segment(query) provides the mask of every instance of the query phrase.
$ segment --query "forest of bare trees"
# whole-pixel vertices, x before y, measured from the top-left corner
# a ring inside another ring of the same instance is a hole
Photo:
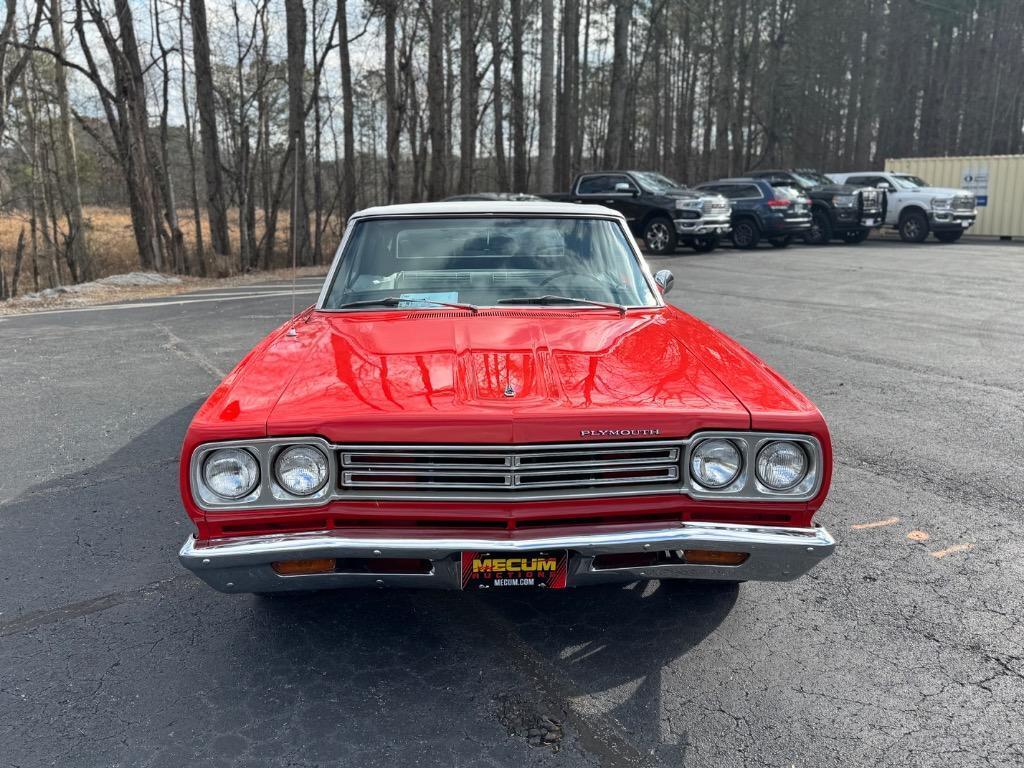
[[[812,166],[828,171],[879,166],[888,156],[1021,153],[1024,143],[1024,2],[1011,0],[546,0],[7,0],[0,39],[0,218],[18,230],[14,246],[0,246],[0,294],[89,279],[97,272],[91,205],[127,209],[138,268],[197,274],[325,262],[349,212],[366,205],[432,199],[474,191],[547,191],[565,187],[574,172],[599,166],[651,168],[689,183],[769,165]]]

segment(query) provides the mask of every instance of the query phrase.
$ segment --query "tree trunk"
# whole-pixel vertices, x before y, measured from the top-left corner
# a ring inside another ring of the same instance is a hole
[[[476,140],[476,115],[477,105],[476,82],[476,44],[474,36],[475,22],[474,8],[476,0],[461,0],[459,8],[460,54],[460,102],[459,111],[460,133],[460,150],[458,190],[460,194],[472,193]]]
[[[69,214],[67,244],[69,260],[76,265],[76,271],[80,280],[87,281],[93,278],[93,270],[87,246],[83,220],[82,202],[76,142],[70,116],[66,67],[56,63],[54,67],[55,91],[59,112],[59,126],[60,160],[63,166],[63,182],[61,186],[64,194]],[[50,0],[50,22],[53,48],[57,56],[64,57],[65,49],[61,0]]]
[[[427,89],[428,93],[429,131],[431,150],[428,194],[430,199],[436,201],[445,197],[447,187],[445,162],[446,154],[446,120],[445,97],[444,56],[445,51],[444,30],[444,21],[447,8],[447,0],[431,0],[431,9],[429,37]]]
[[[537,187],[542,192],[553,191],[553,112],[554,90],[554,17],[553,0],[541,0],[541,41],[540,86],[538,113],[538,162]]]
[[[513,138],[513,177],[512,184],[514,192],[526,192],[528,185],[528,155],[526,134],[524,76],[524,56],[523,41],[525,30],[523,0],[510,0],[512,53],[512,73],[513,77],[511,107],[511,115]]]
[[[494,154],[498,191],[505,192],[509,190],[508,166],[505,153],[504,114],[502,71],[502,56],[501,17],[503,6],[502,0],[491,0],[490,31],[492,54],[492,72],[493,84],[492,89],[494,133]]]
[[[623,157],[624,125],[626,118],[629,42],[629,35],[632,12],[632,0],[614,0],[615,11],[614,22],[614,48],[610,87],[610,100],[608,118],[608,128],[605,141],[604,156],[604,165],[610,168],[619,168]]]
[[[348,33],[346,0],[338,0],[339,48],[343,110],[343,148],[344,152],[343,167],[343,218],[350,216],[356,209],[356,199],[354,113],[354,99]]]
[[[301,0],[285,0],[287,52],[288,88],[288,123],[292,165],[292,200],[290,212],[290,233],[289,252],[292,263],[307,266],[311,263],[310,252],[309,214],[306,195],[307,157],[305,127],[305,92],[304,87],[306,36],[306,13]]]
[[[385,67],[386,139],[387,170],[386,177],[386,200],[389,205],[398,201],[398,157],[401,126],[397,90],[397,80],[395,56],[397,0],[384,0],[385,49],[384,54]]]
[[[197,106],[200,126],[207,197],[207,212],[210,230],[211,246],[216,253],[226,257],[231,253],[227,213],[222,176],[214,96],[205,0],[189,0],[190,6]]]

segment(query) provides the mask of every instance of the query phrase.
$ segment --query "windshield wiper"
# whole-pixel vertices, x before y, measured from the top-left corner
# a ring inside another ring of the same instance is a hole
[[[595,306],[618,311],[620,315],[625,315],[626,309],[625,305],[597,301],[579,298],[546,294],[541,296],[509,298],[503,299],[496,302],[498,304],[520,304],[543,305],[553,305],[569,303],[574,304],[583,304]]]
[[[377,299],[370,299],[344,303],[334,309],[346,309],[362,307],[379,306],[399,307],[403,302],[413,305],[405,308],[415,309],[417,303],[426,303],[434,305],[467,310],[474,314],[480,311],[478,306],[469,303],[447,302],[424,298],[406,299],[399,297],[390,296]]]

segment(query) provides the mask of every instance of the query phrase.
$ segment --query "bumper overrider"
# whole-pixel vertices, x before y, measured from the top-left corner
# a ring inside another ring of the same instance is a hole
[[[459,589],[463,586],[462,553],[467,552],[522,556],[559,551],[568,553],[565,586],[571,586],[650,579],[685,579],[790,581],[802,575],[832,552],[836,542],[823,527],[797,528],[708,523],[680,523],[675,526],[566,535],[527,536],[511,538],[471,537],[415,537],[364,535],[346,530],[265,535],[207,540],[188,539],[178,554],[182,564],[215,589],[225,592],[268,592],[355,587],[419,587]],[[334,561],[330,572],[296,574],[281,563],[316,560]],[[687,552],[717,553],[743,553],[727,559],[740,562],[730,565],[689,562]],[[416,564],[401,572],[396,564]],[[649,555],[647,565],[628,565],[642,560]]]

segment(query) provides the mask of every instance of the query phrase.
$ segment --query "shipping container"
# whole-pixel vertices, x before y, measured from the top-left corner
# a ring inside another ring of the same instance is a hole
[[[972,192],[977,196],[978,218],[967,234],[1005,237],[1024,238],[1024,155],[985,155],[979,156],[905,158],[885,160],[885,170],[914,174],[933,186],[962,188]]]

